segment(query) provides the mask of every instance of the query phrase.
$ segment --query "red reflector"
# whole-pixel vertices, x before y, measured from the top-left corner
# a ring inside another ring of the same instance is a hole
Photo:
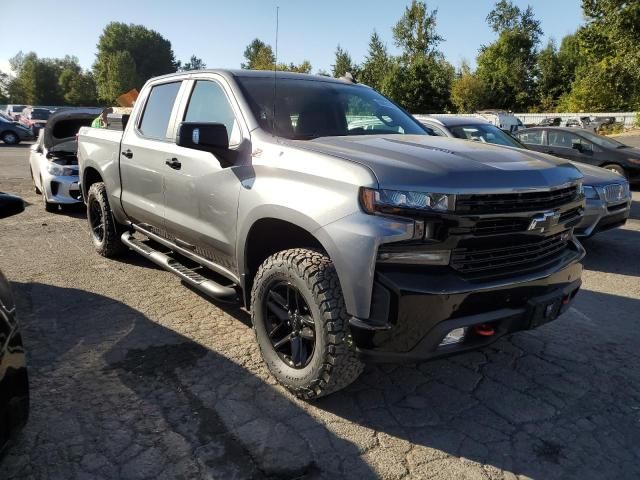
[[[571,300],[570,296],[565,296],[562,301],[563,305],[565,305],[569,304]]]

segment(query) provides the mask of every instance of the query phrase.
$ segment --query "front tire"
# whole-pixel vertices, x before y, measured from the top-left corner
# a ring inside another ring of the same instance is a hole
[[[279,252],[268,258],[259,268],[255,278],[251,294],[252,322],[261,353],[268,368],[277,381],[299,398],[309,400],[330,394],[345,387],[357,379],[365,366],[350,346],[351,340],[348,329],[348,318],[341,288],[335,268],[329,257],[321,253],[305,249],[292,249]]]
[[[106,189],[103,182],[97,182],[90,186],[87,196],[87,217],[89,225],[91,237],[96,251],[101,255],[108,258],[115,257],[126,251],[126,246],[122,244],[115,220],[109,205]]]
[[[44,207],[46,212],[51,213],[55,213],[59,210],[58,208],[58,204],[52,203],[47,200],[46,193],[46,189],[44,188],[44,184],[41,176],[40,178],[40,183],[42,186],[41,196],[43,204]]]

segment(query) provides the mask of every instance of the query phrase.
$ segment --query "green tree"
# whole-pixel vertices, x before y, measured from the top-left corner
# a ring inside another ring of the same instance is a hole
[[[177,65],[170,42],[157,32],[140,25],[111,22],[104,29],[98,41],[96,58],[93,68],[99,95],[104,101],[113,101],[122,91],[116,93],[113,89],[117,87],[118,81],[110,72],[114,71],[114,65],[118,65],[125,70],[127,77],[119,83],[140,89],[147,80],[152,77],[177,71]],[[130,81],[132,71],[134,75],[134,82]]]
[[[207,67],[206,63],[200,58],[195,55],[192,55],[189,61],[183,64],[178,61],[178,70],[183,71],[201,70]]]
[[[368,85],[377,90],[381,90],[385,77],[388,73],[392,60],[389,55],[386,47],[375,30],[370,37],[368,53],[361,67],[358,80]]]
[[[536,104],[535,83],[537,72],[537,45],[542,34],[539,21],[535,19],[531,7],[527,7],[524,11],[507,0],[500,0],[487,17],[488,24],[498,35],[497,40],[488,46],[482,46],[478,56],[476,73],[485,88],[484,99],[486,107],[525,110]]]
[[[260,70],[272,70],[275,62],[275,56],[271,47],[256,37],[247,47],[244,52],[244,56],[247,62],[241,64],[241,68],[245,69]]]
[[[343,77],[347,72],[351,73],[355,77],[357,74],[357,66],[353,62],[351,57],[348,52],[342,49],[340,45],[338,45],[335,52],[335,63],[331,67],[333,77],[338,78]]]
[[[40,59],[35,53],[31,52],[27,54],[20,53],[9,61],[17,76],[8,84],[8,92],[12,102],[30,104],[58,105],[63,103],[63,93],[58,83],[58,77],[61,70],[60,61],[53,59]]]
[[[563,75],[563,70],[557,48],[555,42],[551,39],[547,44],[547,46],[540,51],[537,57],[537,69],[538,75],[536,83],[539,104],[538,108],[542,111],[552,111],[557,108],[559,100],[567,91],[570,84],[567,84]]]
[[[437,10],[428,11],[426,3],[416,0],[412,0],[411,5],[407,7],[401,18],[393,28],[393,36],[397,47],[402,49],[405,60],[410,60],[417,57],[421,58],[437,52],[437,46],[444,40],[436,31],[436,20]]]
[[[133,57],[127,50],[119,51],[106,55],[101,58],[100,76],[96,78],[96,82],[98,97],[102,100],[110,104],[114,103],[118,96],[132,89],[137,87],[138,76],[136,70],[136,65]]]
[[[0,103],[5,104],[9,102],[8,92],[9,93],[8,87],[9,89],[10,78],[8,74],[0,71]]]
[[[427,113],[448,111],[451,107],[451,87],[455,73],[454,67],[446,61],[437,47],[443,39],[436,31],[436,10],[429,11],[425,3],[413,0],[411,5],[406,8],[403,15],[393,28],[394,44],[403,51],[400,57],[393,59],[382,82],[381,91],[413,113]]]
[[[575,77],[571,91],[564,100],[565,107],[577,110],[603,111],[636,109],[640,108],[640,26],[640,2],[624,0],[582,0],[582,8],[587,23],[577,31],[580,60],[575,70]]]
[[[482,108],[484,104],[484,86],[479,78],[471,69],[467,62],[463,62],[459,71],[456,76],[451,88],[451,101],[459,113],[472,113]]]

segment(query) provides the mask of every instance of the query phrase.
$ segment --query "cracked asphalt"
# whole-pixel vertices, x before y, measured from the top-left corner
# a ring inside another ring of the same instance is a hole
[[[46,214],[31,186],[27,164],[28,145],[10,148],[0,144],[0,190],[20,195],[30,204],[23,214],[0,221],[0,267],[12,282],[28,356],[31,391],[30,422],[0,464],[0,479],[263,479],[370,478],[565,479],[640,478],[640,191],[635,190],[632,218],[624,228],[603,234],[585,243],[588,253],[583,288],[572,309],[558,320],[539,329],[513,335],[484,350],[417,365],[369,365],[360,379],[343,391],[310,404],[295,399],[274,383],[260,360],[247,314],[234,305],[215,305],[133,253],[117,261],[104,259],[93,252],[82,209]]]

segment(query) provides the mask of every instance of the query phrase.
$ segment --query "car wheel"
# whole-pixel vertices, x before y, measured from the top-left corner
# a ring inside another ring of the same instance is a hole
[[[12,132],[6,132],[2,135],[2,139],[5,144],[10,145],[17,145],[20,141],[19,137],[14,133]]]
[[[268,368],[277,381],[298,397],[309,400],[326,395],[341,389],[353,382],[362,372],[364,365],[351,346],[351,339],[348,329],[348,316],[337,274],[330,258],[320,252],[304,249],[292,249],[277,253],[268,258],[259,268],[255,278],[251,294],[252,322],[262,356]]]
[[[32,168],[30,166],[30,172],[31,178],[34,184],[34,189],[36,194],[40,194],[42,193],[39,187],[36,185],[35,180],[33,174]]]
[[[103,182],[98,182],[91,185],[88,192],[87,199],[87,217],[89,225],[91,237],[96,251],[101,255],[107,257],[115,257],[127,250],[126,246],[122,243],[116,223],[109,205],[106,189]]]
[[[626,178],[626,174],[624,169],[619,165],[615,164],[607,164],[609,165],[605,165],[601,168],[603,168],[618,174]]]
[[[46,211],[50,213],[54,213],[58,211],[59,210],[58,205],[59,204],[48,202],[46,195],[46,189],[44,189],[44,184],[41,176],[40,178],[40,183],[43,187],[41,194],[43,205]]]

